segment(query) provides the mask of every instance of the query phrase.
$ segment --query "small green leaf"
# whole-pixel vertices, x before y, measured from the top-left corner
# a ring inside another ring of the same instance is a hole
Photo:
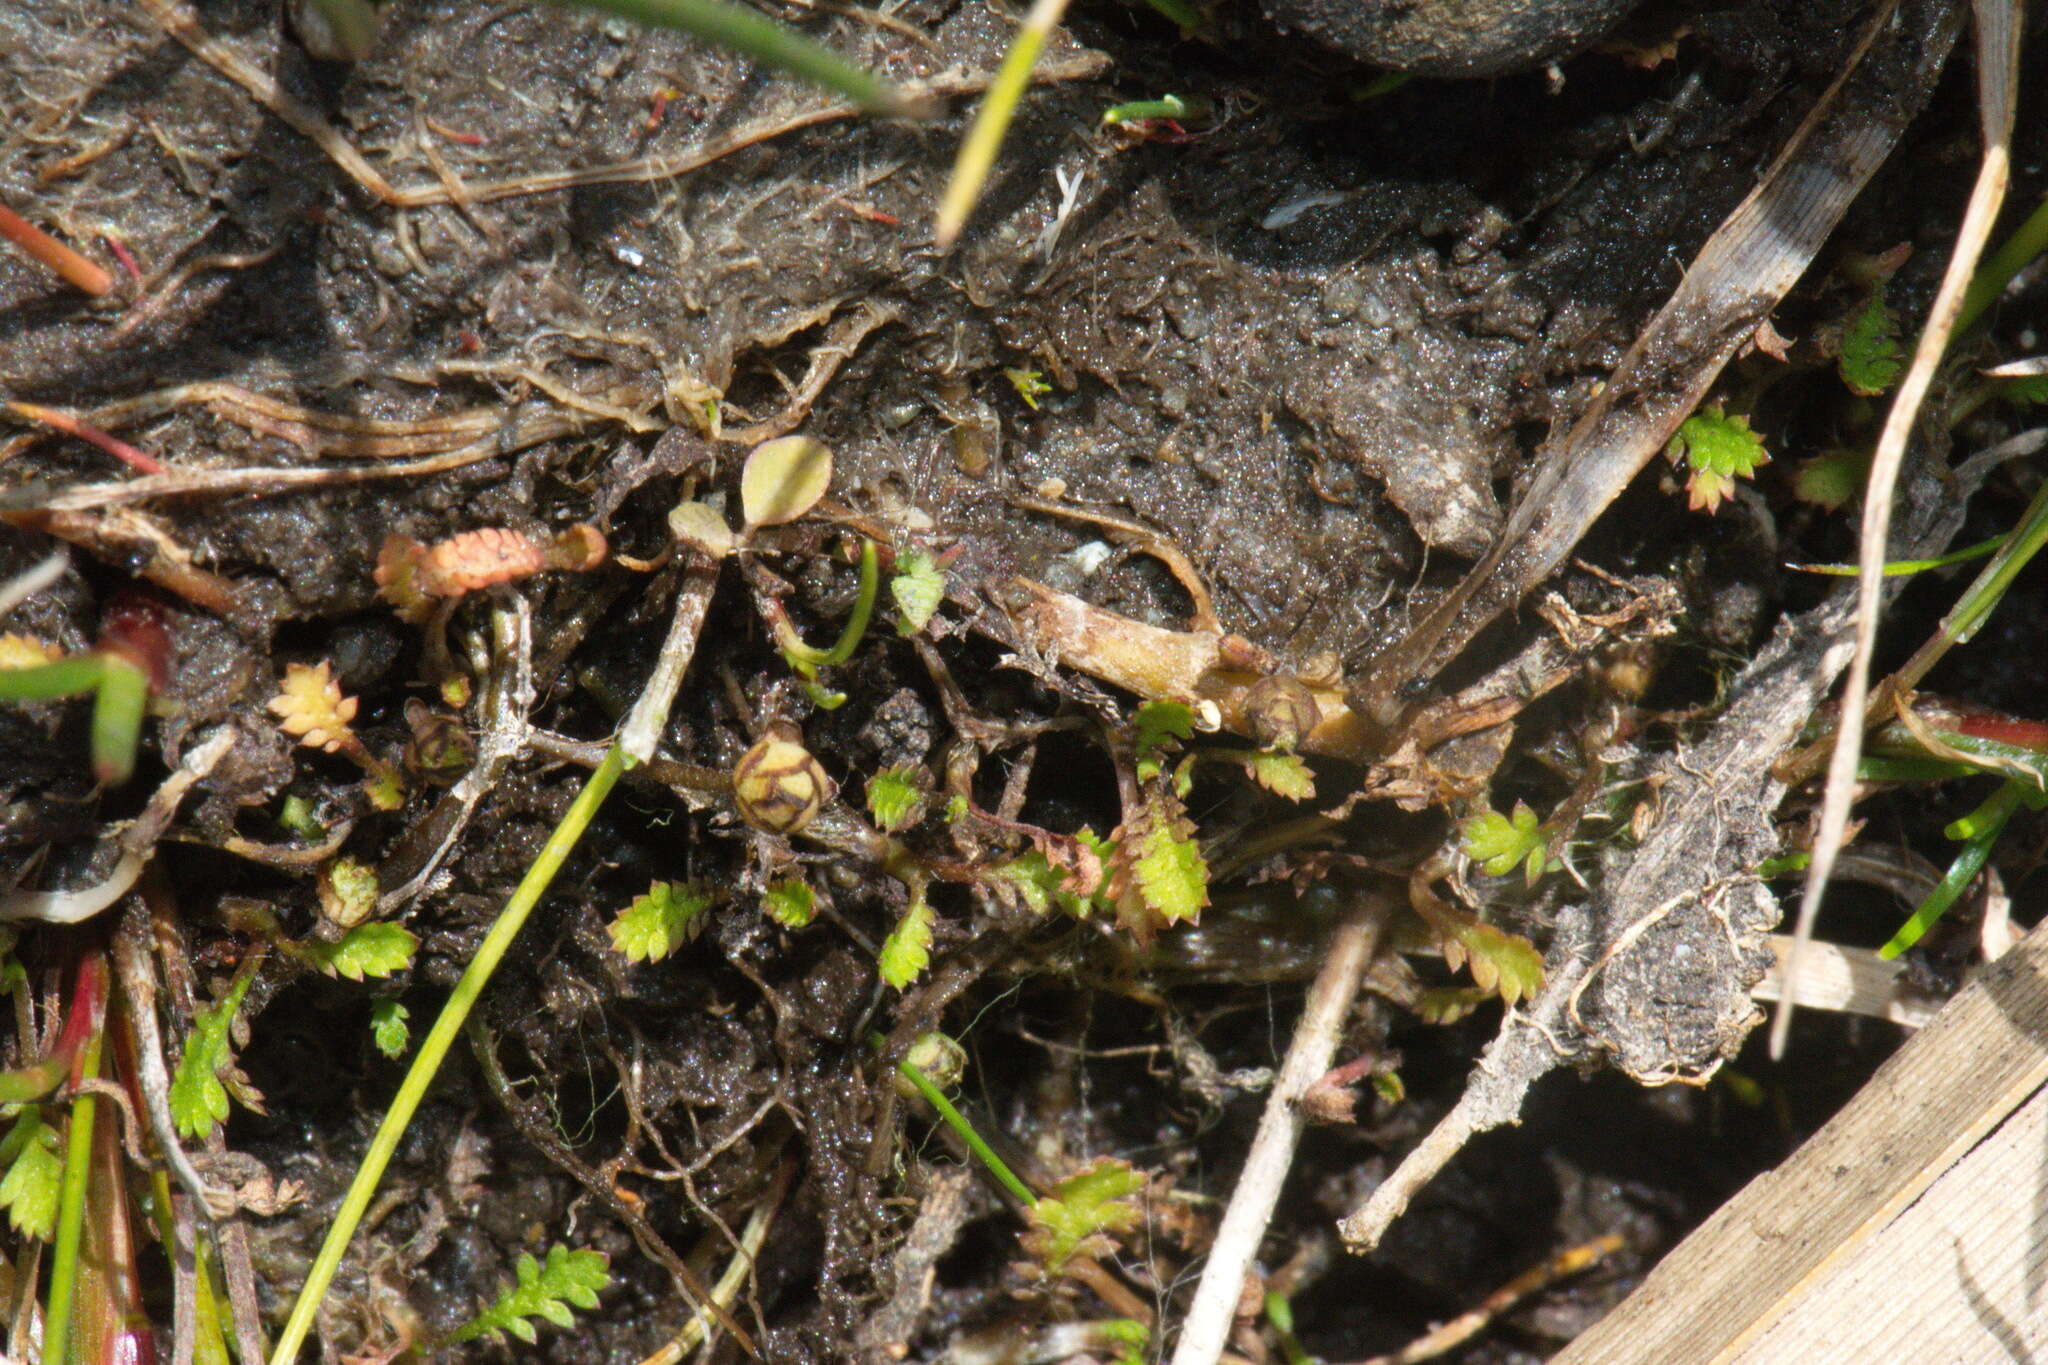
[[[629,960],[643,962],[663,960],[702,929],[702,914],[711,904],[710,898],[689,886],[658,880],[614,919],[608,931],[615,948]]]
[[[924,630],[944,598],[946,577],[932,556],[920,550],[912,550],[898,556],[896,571],[890,582],[890,590],[898,609],[898,632],[905,637],[914,636]]]
[[[285,796],[277,818],[278,825],[298,839],[305,842],[317,842],[325,836],[326,830],[316,817],[312,803],[299,796]]]
[[[1137,1197],[1146,1185],[1146,1177],[1123,1161],[1104,1157],[1079,1173],[1064,1180],[1026,1212],[1029,1228],[1023,1235],[1023,1246],[1047,1275],[1056,1275],[1077,1255],[1099,1256],[1113,1249],[1112,1235],[1137,1227],[1143,1215]]]
[[[191,1139],[207,1137],[229,1113],[228,1095],[218,1075],[229,1063],[229,1031],[254,974],[244,970],[219,1004],[197,1011],[169,1091],[171,1113],[181,1135]]]
[[[1726,414],[1720,407],[1704,408],[1684,421],[1666,449],[1672,460],[1687,460],[1693,472],[1688,484],[1691,508],[1711,512],[1734,491],[1737,479],[1752,477],[1756,468],[1770,461],[1761,440],[1743,416]]]
[[[1880,282],[1871,292],[1862,307],[1850,318],[1843,332],[1838,367],[1843,381],[1853,393],[1867,397],[1881,394],[1893,387],[1904,368],[1904,355],[1900,340],[1900,323],[1885,301],[1884,288]]]
[[[408,1009],[398,1001],[388,999],[374,1002],[371,1012],[371,1028],[374,1046],[386,1057],[395,1060],[403,1054],[409,1042]]]
[[[1303,759],[1294,753],[1276,750],[1253,753],[1246,762],[1246,772],[1262,787],[1288,800],[1298,802],[1314,798],[1315,792],[1313,775]]]
[[[917,781],[918,771],[911,767],[895,767],[876,772],[869,780],[866,793],[867,808],[878,826],[885,832],[896,833],[916,823],[923,815],[925,794]]]
[[[686,501],[671,509],[667,519],[672,536],[713,559],[723,558],[732,553],[738,542],[720,513],[708,504],[698,501]]]
[[[1793,493],[1798,499],[1830,511],[1837,509],[1858,496],[1866,480],[1870,462],[1870,451],[1844,447],[1825,451],[1802,462],[1793,476]]]
[[[749,454],[743,470],[741,491],[743,512],[749,527],[777,525],[793,521],[807,513],[823,496],[830,483],[833,462],[831,450],[822,443],[807,436],[786,436],[762,443]]]
[[[558,1244],[549,1248],[544,1265],[522,1252],[515,1266],[517,1284],[506,1289],[495,1303],[453,1333],[443,1344],[450,1345],[507,1332],[530,1344],[538,1337],[531,1320],[538,1317],[563,1328],[574,1325],[574,1309],[591,1310],[598,1306],[598,1294],[609,1284],[608,1257],[594,1250],[571,1250]]]
[[[10,1223],[17,1233],[43,1241],[52,1240],[59,1201],[63,1163],[57,1152],[58,1138],[55,1130],[42,1121],[40,1107],[31,1104],[22,1110],[0,1147],[0,1158],[7,1162],[7,1173],[0,1180],[0,1205],[8,1209]]]
[[[879,957],[879,969],[882,981],[900,990],[921,976],[928,966],[933,935],[934,911],[920,891],[914,895],[906,912],[884,942]]]
[[[763,893],[763,910],[771,918],[788,929],[802,929],[810,924],[815,914],[815,895],[811,887],[801,881],[790,879],[771,884]]]
[[[402,926],[386,922],[373,922],[357,926],[334,943],[309,943],[305,949],[312,964],[324,973],[357,981],[387,977],[410,966],[418,941],[416,936]]]
[[[1135,731],[1137,747],[1141,750],[1164,748],[1170,741],[1184,741],[1192,735],[1194,716],[1192,707],[1184,703],[1169,701],[1152,701],[1141,705],[1133,715],[1132,722]]]
[[[1463,849],[1472,860],[1481,864],[1487,875],[1503,876],[1534,856],[1540,871],[1545,836],[1537,816],[1526,804],[1518,801],[1510,817],[1489,810],[1467,819],[1462,825]]]

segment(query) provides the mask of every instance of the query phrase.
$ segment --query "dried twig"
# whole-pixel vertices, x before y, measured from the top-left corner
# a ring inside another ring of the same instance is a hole
[[[1328,1070],[1344,1023],[1368,965],[1377,950],[1387,906],[1376,900],[1356,908],[1332,937],[1325,964],[1311,987],[1279,1077],[1273,1087],[1180,1334],[1172,1365],[1214,1365],[1224,1349],[1243,1291],[1245,1277],[1270,1220],[1305,1121],[1296,1101]]]
[[[1522,1299],[1598,1263],[1626,1245],[1620,1234],[1607,1234],[1564,1251],[1523,1272],[1486,1297],[1478,1306],[1454,1317],[1396,1352],[1372,1357],[1356,1365],[1415,1365],[1445,1355],[1481,1332]]]
[[[822,343],[811,351],[808,369],[783,409],[772,417],[745,427],[725,432],[725,439],[750,445],[778,437],[795,429],[805,418],[831,380],[869,334],[895,319],[901,310],[895,305],[870,301],[862,304],[857,312],[832,325]]]
[[[509,605],[497,606],[492,613],[493,643],[496,662],[489,693],[489,720],[470,768],[397,848],[385,866],[414,855],[420,836],[431,834],[433,843],[416,870],[378,899],[378,916],[389,918],[425,890],[455,846],[480,801],[496,784],[508,764],[525,749],[535,695],[532,667],[532,610],[524,597],[513,594]]]
[[[221,74],[242,87],[254,99],[296,131],[315,143],[333,162],[379,200],[387,204],[397,204],[400,198],[390,185],[320,113],[283,89],[269,73],[255,66],[232,47],[212,37],[198,23],[193,12],[177,0],[140,0],[141,5],[165,32]]]

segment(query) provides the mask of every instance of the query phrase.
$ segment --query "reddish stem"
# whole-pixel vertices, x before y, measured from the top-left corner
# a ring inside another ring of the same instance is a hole
[[[11,401],[6,404],[9,411],[90,443],[145,474],[159,474],[168,472],[168,467],[151,455],[77,418],[58,410],[27,402]]]
[[[87,293],[97,297],[112,291],[114,280],[108,272],[73,249],[27,221],[4,205],[0,205],[0,236],[12,242],[29,256],[52,270],[69,283]]]

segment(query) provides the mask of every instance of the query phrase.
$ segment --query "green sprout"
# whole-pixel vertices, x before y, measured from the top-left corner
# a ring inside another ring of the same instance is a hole
[[[42,659],[22,666],[0,667],[0,700],[34,703],[88,695],[93,698],[90,749],[95,780],[104,787],[118,786],[131,777],[150,692],[163,684],[169,644],[152,608],[137,605],[117,608],[110,613],[96,649],[75,655],[50,659],[34,642],[20,636],[5,637],[9,659]]]
[[[1102,126],[1109,127],[1156,119],[1186,122],[1208,118],[1213,107],[1207,99],[1169,94],[1157,99],[1134,101],[1113,105],[1104,111],[1099,121]]]
[[[865,634],[879,590],[879,561],[877,547],[873,541],[863,539],[857,597],[839,638],[830,649],[819,649],[805,643],[785,616],[777,612],[772,622],[779,650],[786,661],[804,682],[813,701],[825,710],[834,709],[845,701],[845,694],[827,691],[816,683],[818,669],[843,663],[852,656]]]

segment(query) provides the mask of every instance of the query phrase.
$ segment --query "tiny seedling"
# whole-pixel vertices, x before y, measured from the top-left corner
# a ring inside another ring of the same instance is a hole
[[[330,662],[323,660],[316,665],[287,664],[280,692],[268,701],[268,709],[279,718],[280,728],[306,746],[348,758],[366,773],[364,790],[374,808],[394,811],[405,803],[404,780],[396,768],[370,751],[351,727],[358,710],[358,699],[346,696],[333,676]]]

